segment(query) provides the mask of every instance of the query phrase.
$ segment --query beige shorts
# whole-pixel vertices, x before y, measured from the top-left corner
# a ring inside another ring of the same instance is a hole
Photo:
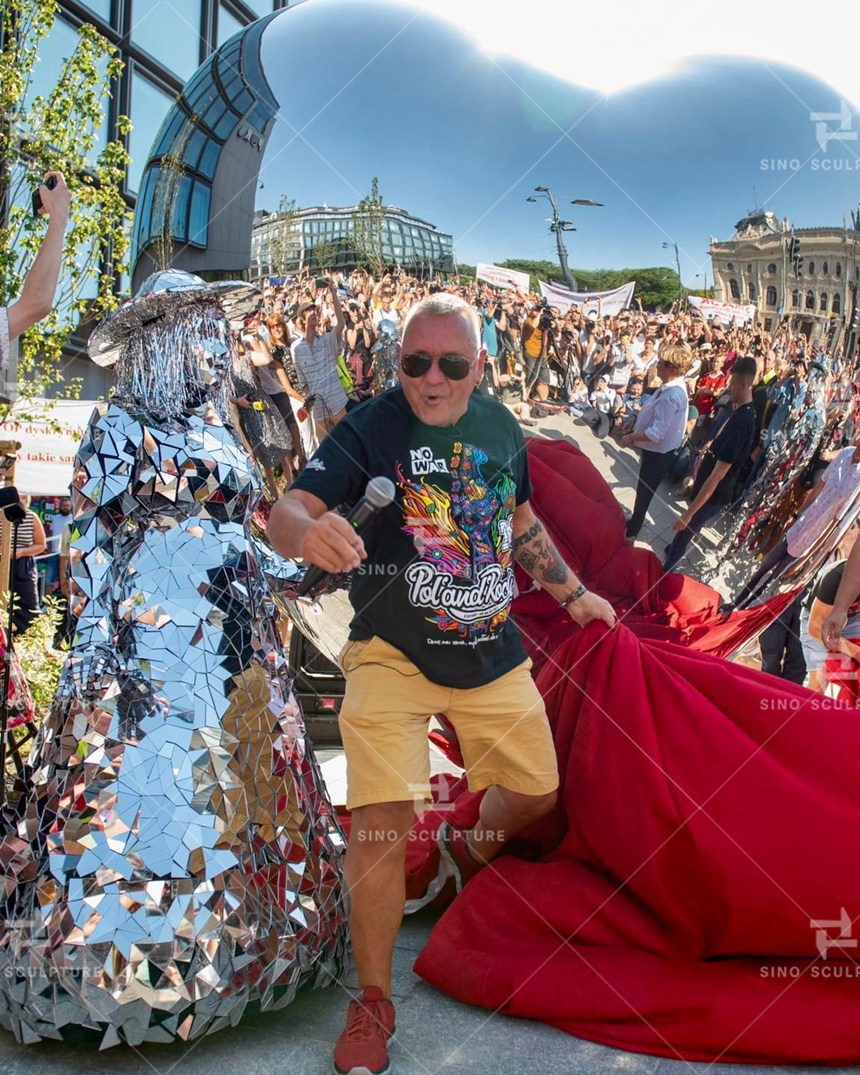
[[[339,720],[347,764],[347,809],[383,802],[413,801],[419,810],[432,801],[430,790],[430,761],[427,735],[430,716],[442,712],[454,727],[463,755],[470,791],[497,785],[514,792],[538,796],[558,789],[557,759],[543,701],[530,675],[530,659],[486,685],[469,689],[455,689],[430,682],[400,650],[376,636],[369,640],[349,642],[339,657],[348,684]]]

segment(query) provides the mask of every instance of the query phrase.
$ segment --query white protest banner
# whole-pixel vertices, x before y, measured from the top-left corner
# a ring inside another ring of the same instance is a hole
[[[35,399],[15,402],[5,421],[0,424],[0,439],[19,441],[22,446],[18,453],[15,469],[15,484],[20,492],[38,496],[67,496],[73,473],[73,462],[95,404],[93,400],[55,400]],[[29,420],[21,416],[22,412],[46,416],[37,420]]]
[[[476,270],[476,279],[488,282],[494,286],[507,289],[512,287],[527,294],[529,290],[529,275],[526,273],[485,263],[478,263]]]
[[[730,324],[734,321],[741,325],[753,320],[756,315],[756,307],[752,304],[745,305],[726,303],[691,295],[687,297],[690,305],[701,312],[702,316],[709,320],[718,319],[725,324]]]
[[[607,316],[612,316],[620,312],[631,304],[636,281],[631,281],[613,290],[602,292],[576,292],[556,283],[540,283],[541,294],[549,303],[564,312],[572,306],[577,306],[584,314],[601,314]]]

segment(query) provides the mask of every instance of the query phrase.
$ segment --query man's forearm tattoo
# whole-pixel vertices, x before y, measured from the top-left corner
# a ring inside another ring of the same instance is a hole
[[[554,546],[541,521],[536,521],[528,530],[514,539],[513,546],[515,559],[525,571],[539,583],[562,584],[568,579],[569,569]]]
[[[514,538],[513,545],[516,554],[521,547],[539,534],[543,528],[541,522],[537,520],[525,533]]]

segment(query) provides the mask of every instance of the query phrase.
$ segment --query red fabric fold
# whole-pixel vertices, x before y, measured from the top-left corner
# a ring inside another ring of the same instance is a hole
[[[721,595],[703,583],[679,573],[664,574],[658,557],[648,549],[629,546],[624,537],[625,516],[609,485],[584,453],[570,441],[544,440],[532,437],[526,441],[534,493],[530,501],[565,559],[592,590],[607,598],[628,627],[641,637],[679,643],[718,656],[730,656],[784,610],[796,596],[796,592],[780,595],[754,608],[724,616],[720,611]],[[532,588],[532,581],[517,567],[517,578],[520,594],[511,608],[536,669],[540,668],[556,648],[579,631],[570,618],[546,593]]]
[[[538,680],[553,727],[562,781],[556,823],[563,837],[535,863],[504,855],[474,879],[442,917],[414,968],[429,982],[462,1001],[544,1021],[584,1038],[626,1049],[687,1060],[842,1064],[860,1061],[860,948],[833,946],[840,929],[809,924],[860,918],[860,783],[857,779],[860,733],[856,711],[799,687],[673,644],[639,639],[631,630],[594,624],[574,635],[546,664]],[[860,938],[860,923],[841,939]]]
[[[838,700],[843,704],[856,707],[860,704],[860,682],[857,677],[860,672],[860,661],[844,652],[828,653],[823,669],[823,673],[827,681],[838,686]],[[854,646],[860,646],[860,639],[854,638],[849,640]]]

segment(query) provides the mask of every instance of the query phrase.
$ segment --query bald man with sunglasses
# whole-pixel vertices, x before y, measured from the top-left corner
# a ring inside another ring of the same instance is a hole
[[[558,781],[556,757],[542,700],[534,685],[518,630],[510,617],[515,561],[581,625],[597,618],[612,626],[616,620],[610,604],[587,590],[563,560],[529,505],[531,488],[523,436],[515,418],[497,400],[475,393],[486,360],[477,312],[458,296],[440,293],[418,303],[407,316],[400,351],[400,386],[371,399],[347,415],[333,430],[297,481],[273,509],[268,529],[273,546],[286,557],[299,557],[330,572],[354,572],[349,596],[355,613],[341,662],[348,684],[339,722],[347,761],[347,805],[353,816],[345,868],[350,897],[350,927],[361,992],[348,1006],[346,1029],[335,1046],[334,1069],[338,1075],[379,1075],[390,1070],[387,1045],[394,1026],[394,1008],[390,1000],[392,954],[403,911],[406,843],[415,812],[431,802],[427,730],[430,714],[444,712],[457,731],[471,790],[486,789],[477,824],[467,832],[444,823],[439,832],[442,879],[452,877],[457,890],[495,857],[508,839],[554,806]],[[371,477],[388,476],[398,489],[395,499],[360,537],[334,507],[357,502]]]

